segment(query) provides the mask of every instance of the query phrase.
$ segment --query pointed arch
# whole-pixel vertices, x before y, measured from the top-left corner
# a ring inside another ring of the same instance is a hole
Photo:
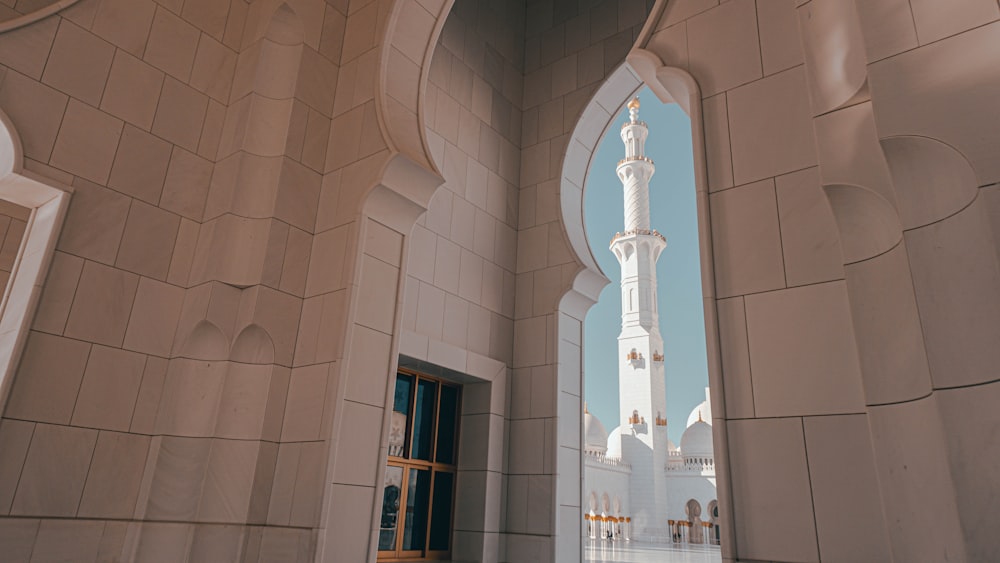
[[[287,45],[296,45],[302,43],[304,39],[304,30],[302,22],[295,10],[286,2],[282,2],[277,8],[272,15],[265,31],[264,37],[280,44]]]
[[[700,87],[690,73],[680,68],[667,66],[652,52],[637,47],[632,49],[625,62],[611,74],[586,105],[572,132],[562,166],[559,198],[564,232],[580,268],[560,300],[559,312],[582,322],[587,312],[596,302],[602,288],[609,282],[594,259],[583,223],[584,184],[599,141],[611,125],[618,108],[645,83],[662,103],[677,103],[690,118],[693,149],[698,231],[701,260],[701,273],[705,311],[705,324],[710,386],[720,391],[712,397],[717,402],[720,417],[725,417],[725,411],[717,311],[705,141]],[[724,542],[734,546],[732,514],[730,510],[732,494],[727,451],[726,428],[721,428],[719,434],[716,470],[717,492],[722,508]],[[581,376],[559,370],[559,380]],[[644,44],[641,36],[637,44]]]
[[[270,364],[274,362],[274,346],[273,341],[268,332],[258,324],[250,324],[239,333],[234,341],[230,355],[230,361],[251,364]]]
[[[228,340],[220,328],[210,321],[202,320],[194,327],[184,340],[180,350],[180,356],[184,358],[211,361],[227,360],[229,351]]]

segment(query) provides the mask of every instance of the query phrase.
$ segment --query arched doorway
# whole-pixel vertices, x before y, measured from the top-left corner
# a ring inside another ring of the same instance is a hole
[[[699,89],[692,77],[684,70],[662,66],[656,56],[635,48],[629,61],[618,68],[606,81],[586,106],[570,139],[560,181],[560,202],[563,220],[569,242],[585,266],[577,275],[573,288],[560,301],[560,312],[581,322],[601,289],[608,281],[597,265],[582,221],[584,184],[594,162],[594,156],[599,140],[618,117],[618,110],[645,82],[662,102],[676,102],[691,119],[692,144],[694,148],[696,200],[703,294],[705,306],[705,331],[709,361],[709,384],[721,390],[721,371],[718,358],[719,350],[715,304],[713,296],[714,278],[702,125]],[[723,439],[716,447],[715,465],[717,472],[718,495],[725,501],[729,498],[729,478],[723,427],[716,435],[723,434]],[[723,417],[725,411],[722,395],[713,398],[715,417]],[[724,508],[718,521],[730,519]],[[719,526],[721,539],[723,528],[731,530],[731,525]],[[641,75],[652,80],[643,80],[637,68],[642,69]],[[573,375],[560,371],[560,377]]]

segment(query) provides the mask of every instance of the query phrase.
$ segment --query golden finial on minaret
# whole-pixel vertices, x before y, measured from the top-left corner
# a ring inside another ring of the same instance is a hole
[[[698,415],[698,420],[699,422],[703,422],[702,417],[701,411],[699,408]]]
[[[589,414],[589,412],[588,407],[586,402],[585,401],[584,410],[585,414]]]
[[[627,105],[628,109],[631,123],[637,123],[637,117],[640,104],[638,97],[636,95]]]

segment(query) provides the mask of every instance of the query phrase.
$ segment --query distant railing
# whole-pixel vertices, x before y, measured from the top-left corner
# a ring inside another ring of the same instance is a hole
[[[679,452],[669,452],[669,459],[665,467],[666,471],[715,471],[714,458],[683,458],[683,462],[678,462],[677,458],[683,455]]]
[[[593,452],[585,452],[585,455],[591,458],[592,460],[605,465],[631,470],[631,466],[629,463],[625,462],[619,457],[609,457],[604,454],[601,454]]]

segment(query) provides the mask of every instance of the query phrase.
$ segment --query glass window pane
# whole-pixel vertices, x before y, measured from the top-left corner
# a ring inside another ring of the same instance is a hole
[[[444,385],[441,388],[440,409],[437,433],[437,448],[435,456],[436,462],[450,464],[454,462],[455,440],[455,434],[457,418],[458,396],[458,388]]]
[[[407,491],[407,497],[403,536],[403,543],[402,550],[423,550],[425,546],[428,516],[430,489],[430,470],[410,469]]]
[[[443,472],[436,472],[434,476],[434,482],[429,549],[436,551],[444,551],[449,549],[450,537],[452,501],[454,477],[453,473]]]
[[[403,457],[405,453],[405,447],[407,435],[407,426],[413,380],[412,376],[398,373],[395,387],[393,412],[391,414],[389,437],[389,456]]]
[[[409,375],[400,373],[397,376],[394,398],[394,411],[405,414],[409,414],[410,402],[410,396],[413,378]]]
[[[381,517],[378,550],[383,551],[395,551],[398,515],[400,507],[403,467],[388,466],[385,476],[384,483],[383,501]]]
[[[430,461],[433,443],[433,434],[434,412],[437,389],[437,382],[420,379],[417,384],[416,402],[413,422],[414,426],[413,433],[413,442],[411,454],[412,458]]]

